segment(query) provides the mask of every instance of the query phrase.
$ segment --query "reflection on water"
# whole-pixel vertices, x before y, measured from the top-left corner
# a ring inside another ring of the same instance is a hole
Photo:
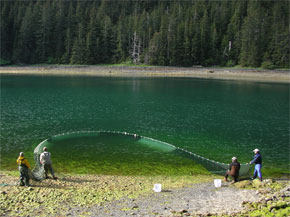
[[[1,75],[1,168],[15,168],[15,159],[20,151],[24,150],[32,161],[32,152],[35,146],[44,139],[60,133],[90,130],[108,130],[125,131],[162,140],[214,160],[222,162],[229,162],[232,156],[237,156],[243,163],[251,160],[254,148],[261,149],[264,160],[265,167],[281,168],[285,170],[289,170],[289,84],[281,84],[207,80],[203,79],[159,78],[127,78],[79,77],[21,76]]]

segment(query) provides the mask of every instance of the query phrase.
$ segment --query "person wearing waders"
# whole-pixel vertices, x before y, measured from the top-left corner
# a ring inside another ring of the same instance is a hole
[[[258,177],[260,180],[261,182],[262,180],[262,175],[261,171],[262,165],[262,159],[259,149],[256,149],[252,151],[255,153],[254,159],[251,162],[250,160],[250,164],[255,164],[255,168],[253,178],[254,180],[258,175]]]
[[[239,172],[240,168],[240,164],[237,159],[238,158],[234,157],[232,158],[232,162],[229,166],[229,170],[226,172],[224,180],[227,181],[228,181],[227,179],[229,175],[233,177],[234,181],[233,179],[233,183],[234,183],[238,181]]]
[[[19,167],[20,177],[20,186],[30,186],[29,182],[30,180],[28,172],[29,168],[30,170],[30,165],[28,161],[24,156],[24,153],[22,152],[21,151],[17,160],[17,163]]]
[[[50,171],[50,172],[53,177],[53,179],[57,179],[57,178],[54,173],[54,171],[52,165],[51,158],[51,154],[47,151],[47,147],[44,147],[43,149],[43,153],[41,153],[40,158],[40,162],[43,166],[45,171],[45,177],[46,179],[49,178],[48,175],[48,171]]]

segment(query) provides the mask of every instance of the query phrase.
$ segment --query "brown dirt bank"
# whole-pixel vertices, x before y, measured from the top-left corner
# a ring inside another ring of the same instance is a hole
[[[215,68],[193,67],[161,67],[150,66],[146,67],[136,66],[60,66],[10,66],[0,67],[0,74],[26,74],[49,75],[75,75],[98,76],[103,76],[146,77],[180,77],[203,78],[235,80],[265,81],[274,82],[290,83],[290,70],[271,70],[249,69],[227,68]]]

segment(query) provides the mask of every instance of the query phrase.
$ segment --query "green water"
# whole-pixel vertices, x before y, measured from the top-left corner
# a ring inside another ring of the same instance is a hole
[[[162,143],[150,140],[136,136],[136,137],[118,133],[96,132],[82,133],[73,133],[66,135],[61,135],[51,138],[42,144],[40,150],[46,146],[51,152],[55,158],[54,165],[63,172],[76,172],[71,170],[77,170],[78,173],[94,173],[103,174],[126,175],[176,175],[193,174],[208,173],[202,166],[195,163],[194,161],[183,156],[175,148]]]
[[[43,140],[57,134],[78,131],[93,131],[102,130],[128,132],[157,139],[185,149],[216,161],[228,163],[232,156],[237,156],[242,164],[251,160],[253,156],[252,149],[257,148],[261,149],[264,165],[264,171],[271,173],[289,171],[289,85],[285,84],[179,78],[125,78],[66,76],[25,76],[1,75],[1,150],[0,169],[16,169],[15,159],[20,151],[25,151],[29,160],[33,161],[32,157],[34,148]],[[67,171],[72,167],[78,172],[92,172],[110,174],[122,174],[125,170],[130,174],[145,174],[151,171],[155,174],[170,173],[182,174],[191,173],[203,170],[198,165],[187,159],[181,159],[177,156],[169,156],[160,150],[146,150],[141,145],[133,148],[132,143],[105,141],[96,143],[88,141],[78,148],[53,152],[53,161],[57,171]],[[89,150],[78,157],[79,150]]]

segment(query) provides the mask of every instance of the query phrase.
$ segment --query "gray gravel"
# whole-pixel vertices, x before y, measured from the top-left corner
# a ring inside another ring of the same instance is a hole
[[[192,186],[180,189],[165,189],[159,193],[152,192],[152,195],[141,197],[137,199],[132,199],[126,198],[108,203],[101,206],[97,206],[87,209],[77,209],[71,210],[70,214],[73,216],[78,216],[82,214],[90,216],[98,216],[102,217],[109,216],[114,216],[118,217],[127,216],[176,216],[180,215],[189,216],[205,216],[209,214],[232,214],[243,210],[242,203],[246,201],[254,202],[259,200],[259,197],[254,190],[243,190],[227,185],[216,189],[212,183],[193,184]]]

